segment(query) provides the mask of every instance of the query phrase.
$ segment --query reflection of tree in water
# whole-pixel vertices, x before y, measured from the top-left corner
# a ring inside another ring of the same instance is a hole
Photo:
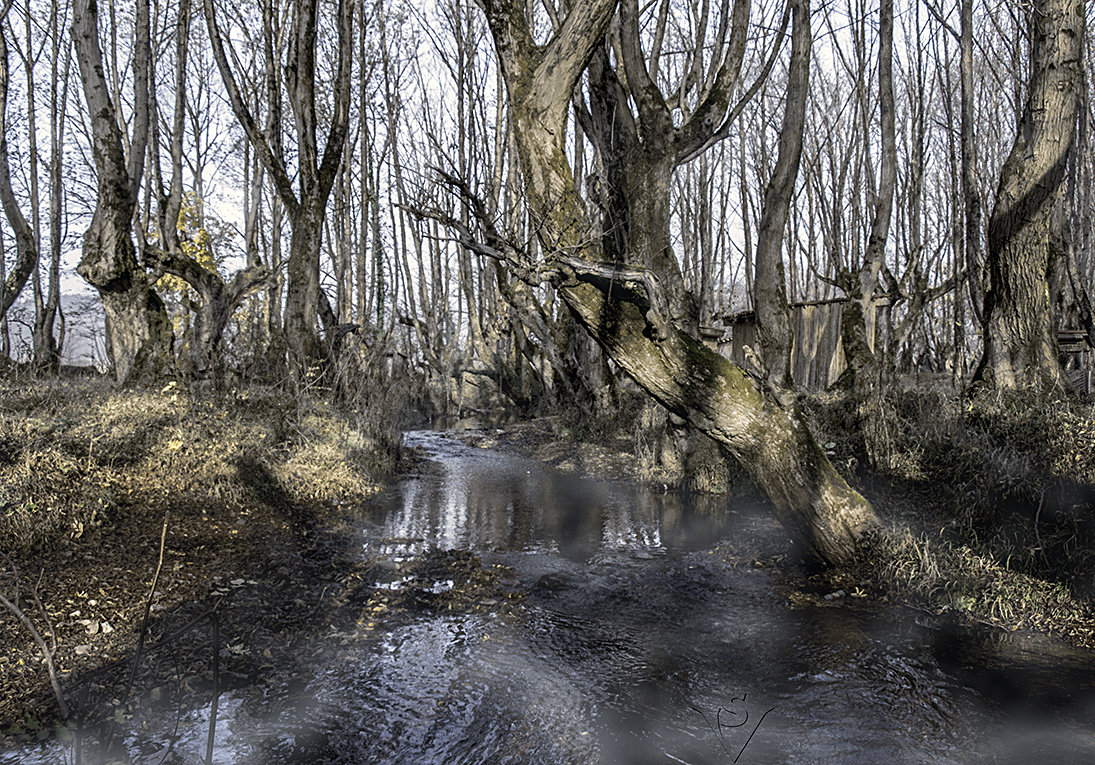
[[[382,551],[388,554],[417,554],[428,548],[491,550],[528,550],[558,552],[577,562],[604,550],[696,549],[721,539],[735,522],[726,497],[653,493],[643,488],[622,483],[607,483],[570,475],[552,473],[529,461],[484,451],[450,453],[453,443],[423,444],[437,455],[436,471],[405,482],[387,509],[385,536],[392,541]]]
[[[630,492],[628,497],[613,496],[605,506],[602,532],[603,546],[622,548],[661,548],[661,519],[658,504],[651,495],[640,492]]]

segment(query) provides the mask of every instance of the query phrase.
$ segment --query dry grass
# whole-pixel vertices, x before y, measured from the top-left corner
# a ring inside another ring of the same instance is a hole
[[[242,506],[253,500],[256,492],[275,490],[285,501],[302,505],[354,500],[375,493],[380,477],[395,459],[390,446],[369,436],[361,414],[343,412],[319,400],[288,401],[279,391],[254,389],[210,399],[198,399],[171,383],[161,390],[115,391],[99,380],[67,383],[44,383],[0,389],[0,547],[9,552],[48,543],[62,536],[80,537],[86,529],[106,520],[120,506],[157,506],[179,502],[213,502],[228,506]],[[275,482],[274,486],[257,486],[255,475]]]
[[[1013,570],[986,554],[941,538],[933,539],[894,525],[888,533],[879,537],[871,557],[877,561],[870,575],[884,590],[938,613],[958,612],[976,620],[1011,630],[1023,627],[1037,629],[1061,636],[1083,645],[1095,646],[1095,614],[1089,604],[1077,598],[1063,584],[1046,580]]]
[[[1011,629],[1023,626],[1046,630],[1088,645],[1095,644],[1095,617],[1090,606],[1095,593],[1092,562],[1095,556],[1095,410],[1089,402],[1013,394],[983,394],[972,400],[942,381],[918,385],[906,379],[872,402],[874,419],[857,430],[850,400],[831,394],[813,395],[807,403],[822,439],[833,442],[837,468],[860,485],[880,510],[898,519],[872,552],[863,574],[875,581],[877,588],[935,611],[958,611],[972,618]]]
[[[871,401],[872,416],[868,422],[858,422],[849,396],[827,393],[814,394],[805,401],[817,431],[825,441],[834,441],[839,458],[869,456],[870,465],[856,465],[898,480],[914,482],[941,482],[954,487],[984,510],[1005,498],[1035,502],[1052,480],[1095,485],[1095,406],[1089,401],[1051,399],[1023,393],[983,393],[972,400],[942,380],[922,383],[911,380],[897,380],[893,387]]]

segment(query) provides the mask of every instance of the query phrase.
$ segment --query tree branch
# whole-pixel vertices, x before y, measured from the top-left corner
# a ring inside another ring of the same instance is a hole
[[[691,149],[685,148],[681,150],[678,165],[683,165],[697,158],[712,146],[728,137],[733,123],[744,110],[745,106],[753,99],[770,75],[779,54],[791,16],[791,5],[788,4],[784,12],[776,42],[760,74],[747,91],[729,112],[720,126],[701,141],[698,135]]]
[[[300,205],[283,161],[273,150],[265,133],[260,129],[243,98],[227,60],[221,32],[216,20],[213,0],[204,0],[203,5],[212,50],[232,107],[246,134],[272,178],[279,196],[291,215],[295,217],[299,213]]]

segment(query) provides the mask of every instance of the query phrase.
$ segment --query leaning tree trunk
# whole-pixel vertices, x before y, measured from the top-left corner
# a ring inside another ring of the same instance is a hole
[[[1062,201],[1066,168],[1074,139],[1083,81],[1084,4],[1073,0],[1036,0],[1031,17],[1032,72],[1027,101],[1011,152],[1002,169],[988,231],[989,286],[984,298],[985,349],[974,380],[998,389],[1061,390],[1063,385],[1052,323],[1048,273],[1051,263],[1051,245],[1058,236],[1061,217],[1057,213]]]
[[[669,323],[668,304],[652,271],[603,263],[600,245],[588,235],[592,231],[563,149],[567,111],[574,85],[607,27],[616,0],[583,0],[574,3],[558,34],[545,46],[536,46],[519,5],[501,0],[482,0],[506,81],[515,138],[540,241],[558,280],[560,296],[607,353],[657,401],[726,448],[769,496],[782,523],[813,555],[830,564],[849,563],[865,533],[877,523],[872,507],[836,473],[796,410],[785,408],[746,373]]]

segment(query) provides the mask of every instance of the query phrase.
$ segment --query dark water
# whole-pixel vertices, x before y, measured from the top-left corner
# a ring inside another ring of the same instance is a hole
[[[507,565],[524,597],[516,611],[490,608],[459,612],[420,610],[367,640],[348,641],[325,654],[305,688],[235,691],[221,698],[216,751],[217,762],[510,763],[776,763],[1095,762],[1095,659],[1088,653],[1058,646],[1042,637],[968,629],[903,609],[846,597],[823,606],[793,607],[787,599],[794,565],[785,561],[790,542],[764,510],[710,497],[684,498],[554,474],[534,462],[465,446],[439,433],[415,432],[406,441],[429,452],[432,462],[422,474],[403,481],[362,513],[362,554],[390,562],[390,571],[433,548],[471,550],[487,565]],[[208,708],[182,719],[168,762],[199,762],[205,750]],[[133,755],[157,763],[164,754],[153,736],[133,736]],[[445,591],[453,582],[438,578],[433,591]],[[378,585],[399,588],[395,573]]]

